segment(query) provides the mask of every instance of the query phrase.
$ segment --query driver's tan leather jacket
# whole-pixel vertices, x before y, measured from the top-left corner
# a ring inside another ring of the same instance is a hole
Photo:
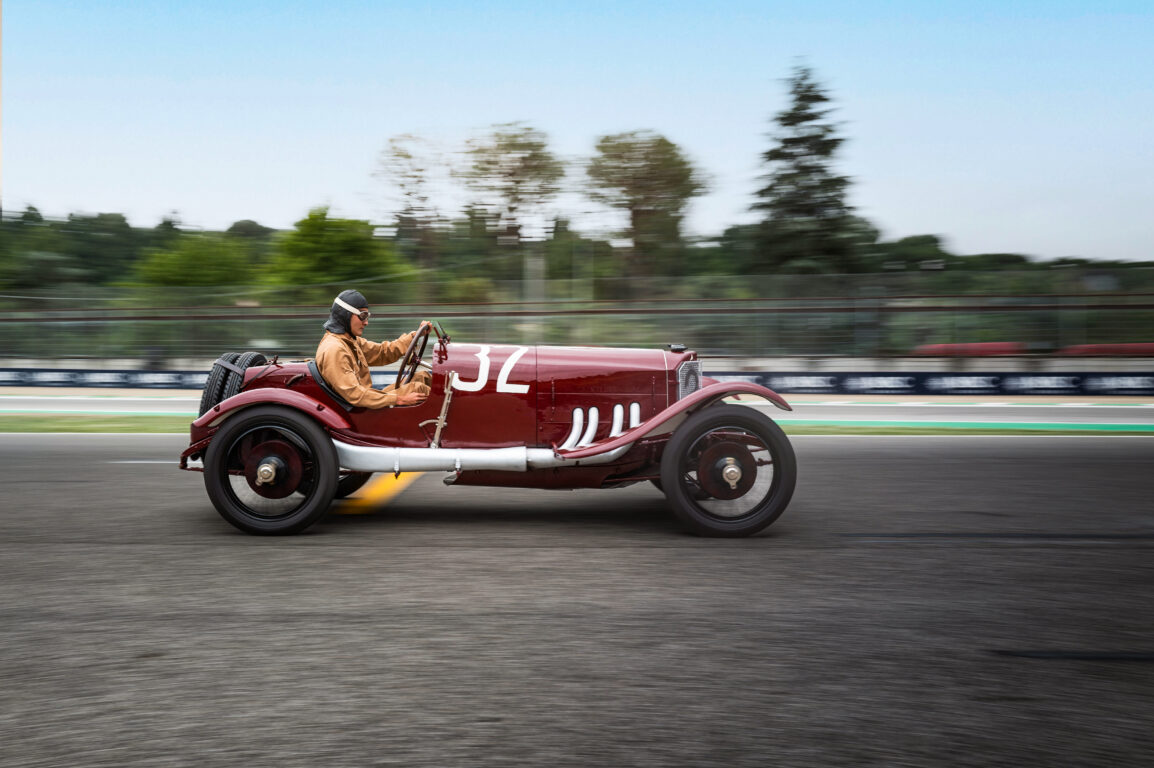
[[[369,366],[387,365],[403,357],[416,332],[409,333],[391,342],[374,342],[348,334],[336,334],[327,331],[319,343],[315,358],[319,370],[326,382],[352,405],[372,409],[395,406],[398,393],[417,391],[425,395],[429,394],[428,375],[420,370],[413,381],[395,389],[391,385],[382,390],[373,389]]]

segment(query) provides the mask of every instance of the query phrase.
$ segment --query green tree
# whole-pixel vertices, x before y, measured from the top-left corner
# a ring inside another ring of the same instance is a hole
[[[37,208],[29,205],[20,216],[0,222],[0,284],[12,288],[35,289],[66,284],[90,284],[96,282],[94,270],[91,263],[84,263],[74,252],[74,243],[62,230],[60,223],[45,220]]]
[[[372,281],[395,277],[408,270],[385,239],[374,236],[374,226],[367,221],[335,218],[330,218],[326,206],[311,210],[309,216],[295,223],[295,229],[278,240],[268,270],[272,284],[301,286],[306,285]]]
[[[67,240],[67,253],[77,258],[84,269],[88,271],[97,283],[111,283],[131,274],[134,266],[142,250],[151,244],[152,233],[147,230],[136,230],[131,227],[123,214],[115,213],[100,213],[93,216],[78,214],[70,214],[66,222],[52,228],[63,233]]]
[[[445,230],[438,232],[439,268],[454,281],[462,277],[483,277],[492,280],[520,279],[522,275],[522,265],[517,251],[499,244],[493,218],[488,211],[478,206],[467,205],[461,217],[449,221]]]
[[[467,151],[470,158],[470,165],[463,175],[469,187],[483,196],[483,203],[494,211],[501,242],[512,245],[521,243],[523,220],[526,213],[548,201],[560,191],[559,183],[565,172],[563,164],[548,150],[546,134],[518,122],[496,125],[488,136],[469,142]]]
[[[960,257],[958,266],[970,270],[1027,270],[1034,269],[1038,266],[1026,255],[1013,253],[985,253]]]
[[[610,243],[584,237],[572,229],[567,219],[559,217],[554,221],[552,235],[544,246],[545,275],[548,280],[578,281],[619,277],[620,262],[614,255]]]
[[[632,270],[636,275],[680,274],[681,224],[684,211],[690,199],[706,189],[701,176],[676,145],[660,135],[645,130],[602,136],[597,142],[595,155],[586,168],[589,184],[586,194],[594,201],[625,211],[630,221],[624,235],[633,241]]]
[[[935,235],[914,235],[901,238],[895,241],[881,242],[877,244],[869,266],[876,271],[886,271],[917,270],[922,267],[940,264],[947,268],[955,266],[958,257],[944,249],[941,238]]]
[[[775,117],[776,129],[772,136],[776,144],[762,155],[769,169],[753,209],[763,214],[757,252],[757,270],[762,272],[795,271],[804,265],[804,271],[853,272],[860,269],[851,209],[845,198],[850,179],[835,173],[832,166],[834,154],[844,140],[836,135],[836,126],[827,120],[830,110],[825,106],[830,100],[807,66],[798,66],[788,81],[792,103]]]
[[[21,215],[18,220],[22,225],[42,225],[45,223],[42,215],[38,209],[34,206],[28,205],[25,210]]]
[[[275,229],[261,225],[253,220],[244,219],[246,220],[239,220],[230,225],[226,232],[229,236],[239,237],[254,240],[265,240],[272,236],[276,231]]]
[[[755,257],[759,227],[755,223],[729,226],[718,236],[695,248],[692,259],[687,260],[685,274],[693,276],[724,276],[745,275],[754,272]]]
[[[173,239],[168,247],[148,250],[138,265],[137,273],[142,283],[157,286],[201,286],[246,285],[252,282],[253,270],[250,252],[242,241],[220,234],[186,234]]]
[[[164,217],[161,221],[151,232],[151,236],[148,240],[151,248],[166,248],[172,246],[182,233],[180,227],[180,222],[174,210],[171,215]]]
[[[434,174],[444,167],[443,161],[428,142],[412,134],[403,134],[391,138],[379,157],[377,171],[373,174],[392,189],[397,202],[393,215],[394,239],[401,252],[421,269],[426,276],[434,275],[441,264],[442,238],[437,229],[440,217],[431,200],[431,190]],[[434,300],[439,297],[426,291],[424,298]],[[428,284],[427,289],[434,290],[435,284]]]
[[[255,274],[263,274],[272,254],[278,233],[276,229],[264,226],[253,220],[244,219],[233,222],[225,232],[227,237],[242,244],[249,254],[249,259]],[[265,278],[257,282],[269,282]]]

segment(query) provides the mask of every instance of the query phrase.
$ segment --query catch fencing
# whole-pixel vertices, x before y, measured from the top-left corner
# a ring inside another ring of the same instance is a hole
[[[1154,342],[1154,269],[1136,268],[1125,271],[1076,270],[938,275],[795,276],[487,283],[475,300],[446,302],[444,284],[405,283],[361,286],[367,294],[392,297],[393,303],[373,302],[369,336],[391,339],[415,327],[421,319],[439,319],[456,340],[501,343],[648,347],[681,342],[707,356],[844,356],[881,358],[906,355],[925,345],[1011,343],[1028,354],[1045,355],[1081,345]],[[70,294],[25,292],[0,294],[0,358],[135,359],[148,368],[173,367],[169,361],[216,357],[224,351],[257,350],[271,357],[312,355],[336,285],[295,289],[199,289],[89,288]]]

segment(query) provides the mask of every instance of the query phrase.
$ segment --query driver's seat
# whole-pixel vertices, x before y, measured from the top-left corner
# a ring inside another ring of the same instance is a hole
[[[310,374],[314,380],[331,399],[347,411],[353,410],[356,407],[346,400],[324,380],[315,361],[311,359],[306,363]]]

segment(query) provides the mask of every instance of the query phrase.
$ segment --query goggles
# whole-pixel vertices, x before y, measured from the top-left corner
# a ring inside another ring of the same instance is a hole
[[[334,299],[334,303],[353,314],[351,315],[358,317],[363,322],[367,321],[371,316],[371,312],[367,310],[362,310],[355,308],[338,297]]]

